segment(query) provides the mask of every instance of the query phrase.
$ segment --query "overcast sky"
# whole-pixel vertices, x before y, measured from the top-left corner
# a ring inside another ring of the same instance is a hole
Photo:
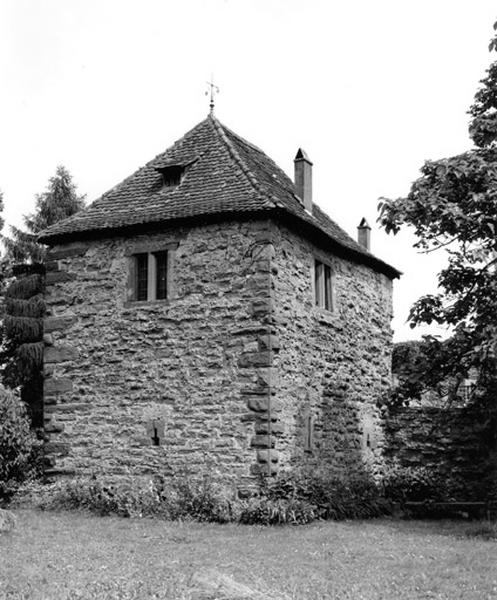
[[[293,157],[301,145],[314,163],[314,201],[355,238],[359,221],[364,215],[372,226],[372,251],[405,273],[394,285],[395,340],[417,338],[427,330],[411,330],[405,323],[410,305],[419,295],[436,291],[436,272],[444,257],[417,255],[409,235],[387,236],[376,228],[378,198],[406,195],[424,160],[454,155],[470,148],[467,110],[492,58],[487,47],[497,15],[495,0],[254,0],[0,0],[0,189],[4,192],[6,222],[19,225],[22,215],[33,210],[35,193],[42,191],[60,163],[71,171],[80,192],[92,201],[170,145],[209,113],[204,84],[212,72],[221,92],[216,99],[216,115],[222,122],[263,149],[293,178]]]

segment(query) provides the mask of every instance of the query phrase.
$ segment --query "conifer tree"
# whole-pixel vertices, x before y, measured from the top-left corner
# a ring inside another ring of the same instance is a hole
[[[45,247],[36,241],[37,234],[47,227],[75,213],[84,206],[84,197],[77,195],[76,188],[69,173],[63,166],[58,166],[54,177],[50,178],[47,188],[43,193],[36,196],[35,212],[24,217],[26,231],[10,226],[11,237],[4,237],[7,284],[3,301],[3,318],[0,332],[2,340],[0,352],[0,359],[4,384],[11,388],[20,387],[22,399],[29,407],[33,425],[37,427],[42,426],[43,356],[43,319],[45,308],[43,299]]]
[[[42,230],[80,210],[84,205],[84,196],[78,196],[75,185],[69,172],[64,166],[57,166],[55,177],[51,177],[45,192],[36,195],[35,212],[24,217],[25,231],[10,225],[11,236],[3,239],[6,249],[6,256],[13,264],[26,263],[44,263],[46,248],[36,241],[36,237]]]

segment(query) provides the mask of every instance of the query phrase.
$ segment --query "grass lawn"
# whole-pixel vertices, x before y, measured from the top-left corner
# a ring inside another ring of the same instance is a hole
[[[497,599],[497,542],[465,537],[469,523],[383,520],[320,523],[297,527],[273,527],[172,523],[149,519],[142,520],[91,516],[78,513],[17,510],[18,525],[14,531],[0,536],[0,598],[27,599],[137,598],[184,599],[256,598],[304,600],[324,599],[383,600],[423,599],[472,600]],[[209,592],[203,583],[224,577],[225,582],[234,582],[232,592]]]

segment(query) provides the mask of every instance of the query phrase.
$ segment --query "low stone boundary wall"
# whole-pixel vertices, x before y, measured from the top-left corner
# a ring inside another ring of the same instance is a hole
[[[491,435],[488,417],[472,407],[442,407],[411,406],[391,409],[385,421],[386,443],[386,457],[397,460],[403,467],[425,467],[434,470],[444,476],[463,479],[467,483],[469,496],[464,499],[477,498],[488,467],[488,449]]]

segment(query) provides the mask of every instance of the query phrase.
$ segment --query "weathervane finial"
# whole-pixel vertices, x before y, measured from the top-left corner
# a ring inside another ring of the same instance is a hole
[[[211,94],[210,95],[210,103],[209,105],[210,109],[209,114],[212,115],[214,114],[214,94],[219,93],[219,89],[214,83],[212,73],[210,82],[206,82],[210,89],[206,90],[205,95]]]

